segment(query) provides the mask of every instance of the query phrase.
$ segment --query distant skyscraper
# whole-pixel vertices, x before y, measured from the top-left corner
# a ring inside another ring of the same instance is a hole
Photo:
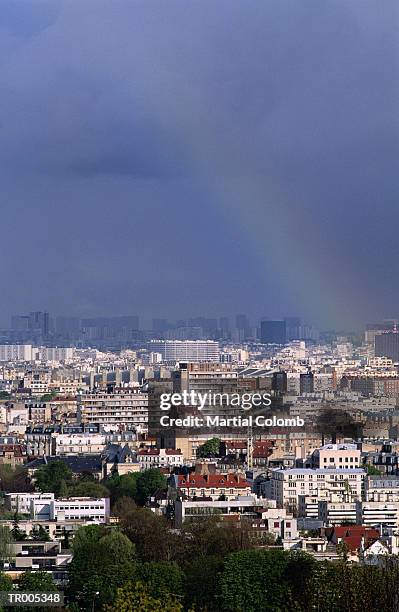
[[[163,334],[168,328],[168,323],[166,319],[160,319],[156,318],[152,320],[152,328],[154,332],[157,332]]]
[[[281,320],[265,320],[261,322],[261,342],[265,344],[286,344],[286,322]]]
[[[390,332],[388,333],[382,333],[375,336],[375,356],[379,357],[380,356],[386,357],[391,359],[395,362],[399,362],[399,332]]]
[[[240,341],[245,340],[249,336],[250,332],[250,327],[248,319],[245,314],[237,314],[235,324],[236,322],[236,340]]]
[[[301,323],[301,319],[298,317],[286,317],[285,319],[286,325],[286,329],[287,341],[300,339],[302,334]]]
[[[49,334],[50,326],[50,318],[48,312],[35,311],[37,312],[31,312],[29,316],[29,330],[33,332],[33,331],[37,331],[41,332],[42,336],[46,338]]]
[[[221,337],[225,339],[229,337],[230,333],[230,329],[229,318],[227,317],[221,317],[219,320],[219,325],[220,333]]]

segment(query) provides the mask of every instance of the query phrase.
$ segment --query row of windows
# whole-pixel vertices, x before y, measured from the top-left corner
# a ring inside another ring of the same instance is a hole
[[[345,463],[351,462],[350,463],[356,462],[357,463],[359,462],[359,458],[349,457],[345,457]],[[330,457],[329,460],[330,463],[335,463],[335,459],[334,457]],[[339,457],[339,462],[342,463],[343,461],[343,457]],[[325,464],[326,462],[327,464],[328,460],[325,456],[324,461]]]
[[[57,510],[92,510],[96,509],[100,510],[104,509],[104,506],[100,505],[95,505],[90,506],[86,505],[87,506],[83,506],[59,505],[61,506],[57,506]]]
[[[197,489],[191,489],[190,494],[191,495],[196,495],[198,491]],[[217,494],[219,494],[224,495],[226,492],[226,490],[224,489],[220,489]],[[205,489],[201,489],[200,495],[203,496],[207,495],[206,494]],[[235,492],[235,490],[234,489],[230,489],[228,493],[233,495]],[[215,495],[215,489],[211,489],[210,492],[211,495]]]

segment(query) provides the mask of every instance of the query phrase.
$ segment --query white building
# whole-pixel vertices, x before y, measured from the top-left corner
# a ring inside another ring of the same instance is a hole
[[[186,362],[219,362],[219,343],[212,340],[154,340],[149,343],[149,347],[152,352],[161,353],[163,361],[170,361],[175,362],[179,361]]]
[[[287,512],[287,510],[279,508],[269,508],[261,513],[262,520],[267,520],[267,528],[268,532],[272,533],[276,538],[279,537],[282,539],[294,539],[298,537],[297,520],[293,515]]]
[[[331,502],[323,500],[318,502],[318,519],[322,521],[325,526],[339,525],[350,522],[355,524],[357,519],[357,513],[356,502]]]
[[[78,414],[82,422],[98,423],[107,428],[107,426],[113,427],[120,425],[127,429],[133,429],[138,427],[145,428],[148,426],[148,394],[142,391],[138,388],[123,388],[116,388],[113,392],[102,391],[98,391],[94,393],[84,393],[80,395],[78,403]]]
[[[324,469],[328,468],[349,470],[347,469],[359,468],[361,461],[361,451],[358,449],[356,444],[327,444],[316,450],[312,453],[312,466],[317,468]]]
[[[392,502],[399,503],[399,476],[383,476],[373,475],[367,477],[365,483],[365,501],[386,502]]]
[[[13,361],[32,361],[32,346],[27,344],[25,345],[17,345],[11,344],[9,345],[0,345],[0,361],[6,361],[4,362]]]
[[[5,506],[8,510],[22,514],[26,514],[31,515],[32,510],[36,513],[40,514],[40,507],[47,506],[54,500],[54,493],[41,493],[23,492],[21,493],[7,493],[5,496]]]
[[[29,422],[29,409],[27,405],[18,402],[16,403],[9,403],[6,405],[0,405],[0,423],[9,426],[12,431],[12,426],[26,426]]]
[[[103,523],[109,522],[110,511],[109,498],[104,498],[96,499],[88,497],[78,497],[62,499],[54,499],[54,494],[50,493],[11,493],[6,495],[6,507],[13,511],[17,511],[21,514],[25,514],[29,515],[30,519],[38,521],[69,521],[74,520],[87,522],[88,521]]]
[[[328,494],[338,495],[342,501],[354,501],[362,498],[363,483],[365,476],[365,471],[361,469],[350,469],[346,470],[336,469],[325,469],[294,468],[290,469],[277,469],[272,471],[270,494],[271,498],[276,500],[277,507],[283,508],[287,505],[299,505],[299,495],[313,496],[322,498]]]
[[[109,522],[110,508],[109,498],[103,498],[95,499],[87,497],[74,497],[76,498],[57,499],[50,503],[50,520],[60,521],[71,520],[95,521],[105,523]]]
[[[162,467],[171,467],[183,465],[183,455],[180,449],[146,449],[144,450],[140,450],[137,454],[137,458],[141,469],[157,468]]]
[[[72,361],[74,357],[75,353],[75,348],[69,347],[38,347],[33,349],[33,352],[35,360],[46,362],[52,361],[57,362],[65,362]]]
[[[303,495],[298,495],[298,516],[306,518],[318,519],[319,509],[319,496]]]
[[[104,450],[108,442],[108,437],[104,434],[80,433],[76,434],[73,433],[69,434],[58,434],[54,435],[54,455],[68,455],[91,454],[99,454]]]
[[[357,523],[369,527],[374,527],[385,526],[394,529],[398,529],[399,525],[399,504],[391,502],[382,502],[358,501],[356,506],[357,518]]]
[[[265,506],[267,503],[267,509],[276,505],[272,500],[267,501],[261,500],[255,496],[242,496],[226,500],[203,500],[177,499],[175,503],[175,526],[180,529],[185,520],[192,521],[198,521],[206,517],[214,515],[219,518],[222,518],[231,515],[235,516],[238,514],[243,517],[248,516],[254,518],[259,515],[259,506]],[[282,510],[279,510],[280,515]]]

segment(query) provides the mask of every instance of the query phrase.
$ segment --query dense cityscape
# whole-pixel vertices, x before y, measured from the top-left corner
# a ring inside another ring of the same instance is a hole
[[[0,547],[3,591],[17,583],[19,590],[61,592],[69,609],[157,609],[241,610],[282,609],[309,610],[317,599],[318,610],[350,610],[346,597],[385,599],[387,607],[397,601],[399,533],[399,334],[395,320],[380,321],[357,333],[321,332],[293,317],[280,320],[263,319],[253,326],[245,314],[217,319],[199,318],[173,323],[155,319],[150,330],[141,329],[137,315],[85,320],[51,316],[45,311],[11,318],[11,327],[1,331],[4,344],[0,345]],[[218,426],[208,428],[183,418],[195,414],[218,416]],[[261,427],[247,418],[259,412],[255,398],[268,398],[261,408]],[[238,423],[231,421],[231,414],[242,414]],[[159,426],[167,413],[168,427]]]
[[[399,612],[399,283],[398,233],[399,219],[399,2],[395,0],[0,0],[0,611],[133,612]]]

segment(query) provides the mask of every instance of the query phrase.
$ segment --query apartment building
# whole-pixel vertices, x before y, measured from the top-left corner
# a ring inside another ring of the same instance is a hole
[[[44,493],[22,492],[20,493],[7,493],[5,496],[5,508],[10,511],[32,516],[43,514],[43,517],[48,514],[47,510],[41,512],[40,507],[49,507],[49,505],[54,499],[54,493]]]
[[[340,469],[327,469],[294,468],[290,469],[277,469],[272,471],[270,487],[270,498],[276,500],[277,507],[284,508],[287,504],[298,506],[300,495],[319,497],[329,494],[338,495],[342,501],[351,501],[362,498],[363,484],[365,476],[365,471],[358,468],[344,470]]]
[[[359,468],[361,463],[361,451],[358,449],[356,444],[327,444],[314,451],[311,458],[312,467],[323,469],[329,468],[336,469],[348,469]]]
[[[32,361],[32,345],[26,344],[22,345],[12,344],[7,345],[0,345],[0,361],[10,362],[17,361],[22,361],[27,362]]]
[[[6,563],[6,571],[14,576],[20,572],[33,571],[43,571],[47,572],[52,571],[54,577],[59,577],[60,572],[62,575],[67,572],[68,565],[72,560],[72,551],[63,551],[61,547],[61,542],[51,542],[23,541],[13,543],[14,552],[14,556],[11,563]]]
[[[91,434],[93,433],[70,433],[53,435],[53,452],[56,456],[69,455],[97,454],[102,452],[108,444],[108,435],[97,433]]]
[[[148,425],[148,394],[140,389],[139,387],[135,388],[120,387],[115,389],[111,392],[100,390],[93,392],[80,394],[78,401],[78,417],[81,422],[86,423],[88,422],[101,424],[105,429],[120,426],[124,429],[132,429],[139,428],[146,429]]]
[[[391,475],[387,476],[372,475],[367,477],[365,484],[365,501],[382,502],[392,502],[399,503],[399,477]]]
[[[399,527],[399,504],[392,502],[366,501],[358,501],[356,504],[357,524],[369,527],[379,527],[381,526],[397,530]]]
[[[65,362],[72,361],[74,357],[76,349],[71,347],[38,347],[33,350],[34,359],[40,361],[47,362],[51,361],[60,362]]]
[[[261,512],[261,517],[263,521],[266,521],[267,531],[272,534],[277,538],[286,539],[294,539],[298,537],[297,519],[285,509],[277,508],[270,508]]]
[[[10,493],[5,495],[5,507],[12,511],[27,515],[34,521],[70,521],[74,520],[83,521],[92,521],[104,523],[109,522],[110,511],[109,498],[96,499],[88,497],[76,497],[56,500],[53,493],[23,493]]]
[[[178,466],[182,466],[184,462],[183,459],[183,455],[180,449],[144,449],[137,452],[137,460],[139,463],[141,469],[158,468],[166,467],[168,468]]]
[[[229,500],[235,499],[238,496],[249,496],[251,493],[251,487],[249,482],[242,476],[235,474],[189,474],[187,475],[174,475],[172,478],[172,486],[174,486],[179,494],[188,498],[200,497],[208,497],[213,500],[217,500],[221,498]]]
[[[232,515],[236,516],[257,518],[259,506],[265,506],[265,509],[274,505],[273,500],[261,500],[252,495],[250,496],[241,496],[235,499],[221,500],[213,500],[209,499],[205,500],[179,499],[175,501],[175,527],[180,529],[185,521],[193,522],[197,522],[212,516],[217,516],[218,519],[223,519]]]
[[[356,502],[332,502],[324,500],[318,501],[318,516],[317,518],[323,522],[325,526],[340,525],[344,523],[351,523],[355,524],[357,520],[357,509]]]
[[[161,353],[163,361],[178,362],[178,361],[191,362],[219,362],[219,343],[212,340],[152,340],[148,346],[150,351],[154,353]]]
[[[109,498],[103,498],[95,499],[87,497],[74,497],[76,498],[57,499],[50,503],[50,520],[60,521],[70,520],[93,521],[104,523],[108,523],[110,514],[110,502]]]

